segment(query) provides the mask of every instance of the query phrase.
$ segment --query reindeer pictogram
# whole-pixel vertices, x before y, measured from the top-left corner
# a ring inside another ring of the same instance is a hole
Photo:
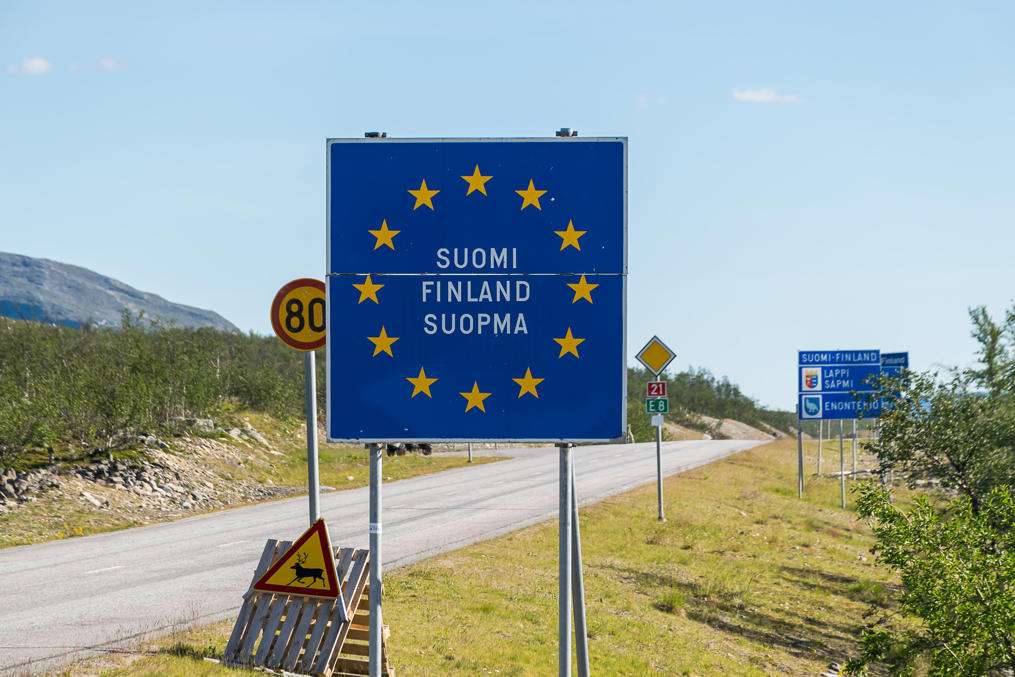
[[[296,576],[288,585],[298,581],[301,585],[304,578],[311,578],[310,584],[303,584],[307,587],[313,586],[315,580],[320,580],[322,585],[326,585],[323,575],[323,569],[317,568],[306,568],[302,566],[306,561],[307,557],[307,553],[297,554],[297,563],[289,567],[295,571]]]

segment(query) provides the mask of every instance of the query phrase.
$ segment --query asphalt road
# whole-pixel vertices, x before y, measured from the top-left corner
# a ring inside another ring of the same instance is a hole
[[[52,670],[69,661],[131,644],[191,623],[209,623],[235,616],[266,539],[294,539],[308,526],[307,501],[302,497],[212,513],[169,523],[0,551],[0,674],[29,674]],[[464,468],[382,485],[383,559],[385,570],[556,517],[559,453],[555,448],[499,450],[511,460]],[[574,450],[577,492],[582,505],[655,481],[654,443],[579,447]],[[368,489],[329,492],[321,496],[321,511],[335,545],[368,547]],[[750,441],[692,441],[663,443],[663,474],[669,475],[704,464],[758,444]]]

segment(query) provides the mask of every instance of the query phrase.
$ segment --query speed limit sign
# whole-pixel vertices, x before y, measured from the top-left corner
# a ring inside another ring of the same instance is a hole
[[[325,285],[321,280],[303,278],[292,281],[281,288],[276,295],[271,305],[271,321],[273,329],[278,337],[290,347],[303,351],[311,351],[324,347],[326,340],[326,306]]]

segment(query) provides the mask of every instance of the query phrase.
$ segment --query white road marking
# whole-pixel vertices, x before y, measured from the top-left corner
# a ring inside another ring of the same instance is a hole
[[[217,547],[227,547],[246,542],[243,540],[239,540],[237,541],[231,542],[223,544],[218,545]]]
[[[114,570],[122,568],[125,568],[125,565],[117,565],[114,566],[92,570],[84,572],[85,575],[90,574]]]

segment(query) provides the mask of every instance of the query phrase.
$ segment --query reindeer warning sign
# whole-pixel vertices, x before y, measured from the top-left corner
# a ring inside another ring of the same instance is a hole
[[[318,519],[251,587],[255,591],[337,599],[340,592],[330,539],[323,519]]]

